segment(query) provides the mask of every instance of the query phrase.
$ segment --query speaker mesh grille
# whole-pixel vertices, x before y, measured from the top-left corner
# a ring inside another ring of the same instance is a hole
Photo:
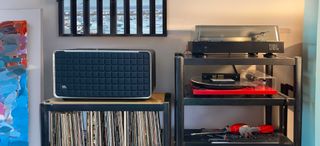
[[[122,53],[114,52],[71,52],[57,51],[55,54],[55,92],[57,96],[72,97],[146,97],[150,96],[151,92],[150,88],[151,84],[150,73],[150,54],[147,52],[126,52]]]

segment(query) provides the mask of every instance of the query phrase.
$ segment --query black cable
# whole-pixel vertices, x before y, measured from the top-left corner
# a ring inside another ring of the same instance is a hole
[[[236,65],[232,65],[233,69],[236,74],[239,74],[235,66]]]

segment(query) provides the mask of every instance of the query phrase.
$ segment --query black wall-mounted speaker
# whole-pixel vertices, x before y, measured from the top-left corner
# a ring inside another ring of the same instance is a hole
[[[63,50],[54,52],[53,57],[53,78],[54,96],[58,98],[73,99],[148,99],[151,97],[155,84],[155,54],[153,50],[113,49],[72,49],[68,50]]]

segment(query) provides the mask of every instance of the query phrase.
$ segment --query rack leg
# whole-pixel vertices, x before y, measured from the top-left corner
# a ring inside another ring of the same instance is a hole
[[[272,110],[272,106],[266,106],[265,109],[265,123],[268,124],[272,124],[272,116],[273,114]],[[266,73],[267,75],[271,75],[272,77],[273,73],[273,66],[271,65],[266,65],[265,70],[266,68]],[[268,82],[268,84],[267,82],[268,86],[272,86],[272,82]],[[273,96],[269,97],[272,98],[272,97]]]
[[[163,134],[164,140],[164,146],[171,146],[171,127],[170,129],[171,125],[171,120],[170,107],[169,103],[166,103],[164,106],[164,115],[163,113],[164,119],[163,117],[164,121],[164,130]]]
[[[183,146],[184,140],[184,108],[183,91],[184,93],[183,84],[183,65],[184,67],[183,57],[182,55],[176,54],[175,59],[175,127],[175,140],[176,146]]]
[[[284,113],[284,122],[283,120],[284,124],[284,129],[283,133],[286,137],[287,135],[288,130],[287,132],[288,127],[287,129],[288,125],[287,122],[288,124],[288,106],[287,105],[283,107],[285,108],[283,109]]]
[[[282,132],[286,137],[287,135],[287,116],[288,116],[287,114],[288,110],[288,106],[286,105],[281,106],[279,107],[280,123],[280,132]]]
[[[294,85],[295,89],[294,94],[295,100],[296,100],[294,108],[294,142],[295,146],[301,146],[301,139],[302,115],[302,91],[301,93],[302,87],[301,88],[302,83],[302,79],[301,81],[302,73],[302,62],[301,57],[296,57],[295,60],[296,60],[296,64],[294,67]]]
[[[41,104],[40,106],[40,110],[41,126],[41,145],[44,146],[49,146],[49,125],[48,127],[49,120],[49,116],[48,116],[49,114],[47,110],[46,109],[45,105]]]

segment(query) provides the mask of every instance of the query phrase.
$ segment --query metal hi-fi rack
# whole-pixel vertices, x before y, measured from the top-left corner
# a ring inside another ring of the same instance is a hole
[[[274,56],[268,59],[262,55],[251,57],[247,55],[231,54],[225,55],[219,54],[205,55],[205,57],[193,57],[192,55],[180,54],[176,54],[175,57],[175,138],[176,146],[230,146],[234,145],[251,146],[300,146],[301,142],[302,99],[301,94],[301,57],[290,58],[288,57]],[[208,67],[211,65],[263,65],[265,68],[265,73],[268,75],[273,75],[273,66],[289,66],[293,67],[294,80],[293,78],[294,93],[293,98],[280,93],[272,96],[252,97],[248,98],[244,97],[230,96],[225,95],[223,98],[205,97],[207,96],[199,97],[193,97],[193,95],[185,95],[184,73],[185,74],[184,66],[195,66],[207,65]],[[208,141],[201,138],[194,138],[187,135],[191,131],[184,128],[184,110],[185,106],[220,106],[218,105],[233,106],[265,106],[265,124],[272,124],[272,106],[279,106],[279,128],[276,133],[275,141],[269,141],[267,137],[263,138],[259,142],[250,140],[234,142],[226,141],[222,141],[215,143],[209,143]],[[287,129],[288,127],[287,122],[288,114],[287,116],[288,107],[292,106],[294,110],[294,141],[291,141],[287,136]]]

